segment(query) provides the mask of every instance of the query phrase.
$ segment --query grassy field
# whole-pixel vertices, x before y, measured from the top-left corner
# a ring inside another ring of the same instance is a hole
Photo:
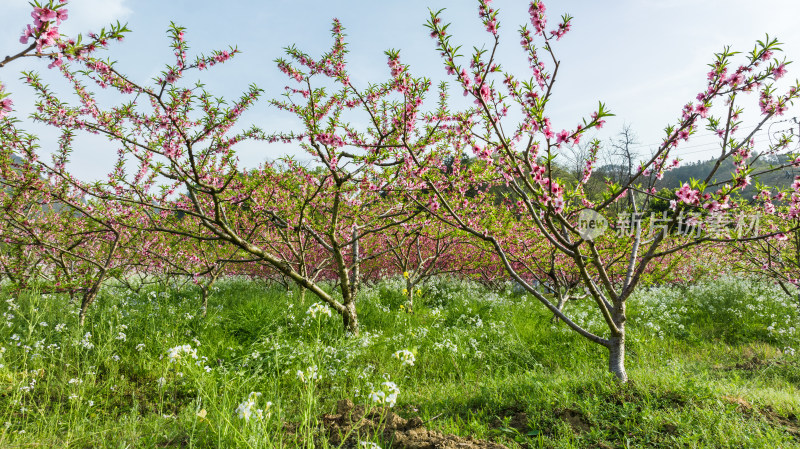
[[[664,447],[800,447],[800,378],[798,316],[795,300],[767,285],[739,279],[718,280],[689,287],[644,290],[629,304],[628,384],[619,386],[606,371],[607,353],[559,325],[531,298],[507,292],[490,292],[470,283],[442,279],[425,287],[412,315],[403,312],[402,280],[396,278],[364,290],[359,306],[362,331],[359,337],[345,336],[339,319],[313,306],[312,295],[302,304],[298,295],[250,281],[226,280],[214,290],[206,319],[199,316],[199,293],[193,289],[150,288],[137,294],[110,286],[103,291],[84,329],[77,325],[76,308],[63,297],[27,293],[3,297],[0,331],[0,447],[163,447],[328,447],[320,415],[334,412],[340,399],[370,406],[376,394],[397,401],[392,410],[405,418],[419,417],[428,429],[493,441],[511,447]],[[591,304],[575,300],[566,306],[582,322],[591,323]],[[359,447],[392,446],[379,436],[352,439]]]

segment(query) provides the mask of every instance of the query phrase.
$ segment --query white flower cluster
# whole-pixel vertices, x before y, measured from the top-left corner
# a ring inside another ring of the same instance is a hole
[[[256,399],[263,394],[259,392],[251,392],[245,400],[237,406],[236,412],[239,418],[249,422],[251,418],[254,414],[256,419],[260,420],[269,419],[271,413],[269,410],[273,403],[268,401],[263,409],[257,409]]]
[[[415,356],[411,351],[403,349],[397,351],[393,354],[393,358],[400,360],[404,366],[413,366],[415,361]]]
[[[454,343],[448,338],[447,338],[441,342],[437,342],[433,344],[433,348],[437,350],[448,350],[457,354],[458,350],[458,346]]]
[[[20,391],[29,392],[33,390],[36,384],[36,379],[31,379],[29,385],[20,387]]]
[[[94,345],[90,340],[92,336],[91,332],[86,332],[83,338],[78,344],[86,349],[93,349]]]
[[[14,311],[19,310],[19,306],[14,302],[15,300],[14,298],[10,298],[6,300],[7,305],[8,303],[9,310],[10,310]]]
[[[400,390],[394,382],[386,381],[381,384],[381,388],[377,391],[373,390],[369,395],[369,399],[380,405],[387,405],[392,408],[396,403]]]
[[[299,370],[296,372],[297,376],[303,383],[307,383],[311,381],[321,379],[321,376],[316,365],[308,367],[305,371]]]
[[[312,318],[316,318],[319,315],[326,315],[331,318],[332,312],[330,307],[326,304],[319,302],[309,307],[306,313],[308,315]]]
[[[177,363],[181,361],[184,357],[190,357],[194,359],[198,358],[196,350],[191,347],[191,345],[185,344],[187,345],[178,346],[168,349],[168,356],[170,363]]]

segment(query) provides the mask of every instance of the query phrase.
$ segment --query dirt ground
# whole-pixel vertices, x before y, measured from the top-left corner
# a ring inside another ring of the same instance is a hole
[[[374,408],[367,410],[361,405],[354,405],[352,401],[346,399],[338,402],[336,414],[327,414],[322,416],[322,421],[330,443],[336,445],[342,444],[346,447],[358,447],[360,441],[373,439],[375,435],[380,435],[383,441],[391,441],[391,448],[398,449],[506,449],[504,445],[488,441],[461,437],[426,429],[421,419],[416,417],[407,420],[386,408]]]

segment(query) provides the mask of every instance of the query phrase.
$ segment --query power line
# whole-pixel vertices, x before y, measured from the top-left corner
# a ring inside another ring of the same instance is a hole
[[[690,154],[694,154],[703,152],[708,151],[714,149],[719,149],[719,147],[711,148],[709,146],[709,148],[687,152],[679,155]],[[758,140],[755,140],[754,144],[755,143],[756,144],[769,141],[772,139],[767,138],[763,138]],[[692,147],[688,147],[686,148],[690,148]],[[679,151],[681,150],[680,148]]]
[[[775,124],[793,121],[791,122],[797,123],[798,117],[792,117],[771,122],[767,128],[763,128],[756,133],[757,134],[761,132],[768,132],[768,128]],[[647,148],[663,144],[663,140],[659,142],[657,142],[646,144],[637,144],[629,146],[632,149],[636,149]],[[716,133],[704,133],[702,134],[695,134],[691,136],[694,139],[702,139],[708,137],[720,138]],[[750,125],[748,126],[740,127],[736,130],[749,130],[757,127],[759,125]],[[692,148],[710,144],[711,142],[691,147],[683,147],[686,148]],[[790,130],[794,128],[786,128]]]

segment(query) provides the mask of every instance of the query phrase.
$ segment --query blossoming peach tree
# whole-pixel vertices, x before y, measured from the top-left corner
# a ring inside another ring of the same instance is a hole
[[[119,256],[119,248],[138,234],[122,228],[116,221],[116,215],[124,212],[118,209],[119,204],[98,204],[84,199],[85,190],[63,177],[55,176],[40,159],[37,137],[25,132],[13,115],[13,101],[0,82],[0,169],[2,173],[2,195],[3,211],[0,225],[4,243],[2,254],[4,275],[17,289],[35,285],[42,291],[58,291],[81,295],[80,322],[83,323],[89,306],[94,302],[101,285],[124,262]],[[72,39],[59,33],[59,26],[68,18],[67,1],[31,2],[33,23],[27,25],[20,39],[27,47],[0,60],[0,68],[20,58],[34,58],[50,60],[48,68],[58,68],[66,61],[83,60],[108,45],[110,40],[121,40],[128,29],[119,23],[90,34],[85,42],[82,34]],[[58,145],[68,147],[73,135],[65,130]],[[65,161],[57,153],[51,165],[58,166]]]
[[[797,225],[799,219],[796,215],[790,216],[791,211],[784,207],[777,209],[775,214],[769,222],[762,224],[772,230],[779,228],[778,223],[783,222],[792,222],[794,229],[790,232],[780,232],[766,239],[743,241],[729,247],[727,252],[731,257],[730,265],[736,270],[777,284],[789,296],[795,298],[797,307],[800,311],[800,232]],[[765,208],[770,210],[774,207],[773,203],[776,199],[784,196],[786,192],[775,192],[773,188],[763,185],[754,199],[758,202],[753,206],[754,213]],[[793,188],[797,188],[800,180],[795,180]]]
[[[599,142],[593,141],[582,179],[570,183],[557,168],[558,158],[566,146],[579,143],[591,129],[601,128],[610,113],[601,102],[592,115],[559,131],[548,113],[560,67],[555,44],[571,30],[572,17],[566,15],[550,30],[545,5],[537,0],[529,3],[529,24],[519,28],[520,44],[528,59],[530,78],[519,78],[503,69],[496,55],[500,39],[498,13],[488,0],[479,0],[479,17],[488,34],[489,46],[474,51],[465,61],[438,12],[432,12],[428,26],[442,56],[446,70],[466,96],[474,100],[474,107],[453,116],[458,124],[451,127],[450,146],[425,152],[407,152],[415,163],[414,180],[425,188],[409,183],[408,192],[417,203],[439,219],[493,246],[510,275],[573,330],[609,350],[609,369],[620,382],[628,380],[625,365],[626,305],[649,266],[660,258],[707,243],[760,239],[785,230],[789,223],[780,223],[774,232],[743,235],[739,212],[742,201],[736,194],[761,173],[754,170],[755,150],[754,134],[774,117],[783,114],[799,94],[796,83],[780,94],[773,83],[784,75],[787,62],[778,60],[779,44],[776,40],[763,40],[742,57],[727,48],[712,60],[705,87],[694,101],[685,105],[676,123],[667,127],[661,144],[624,184],[609,183],[601,196],[591,197],[584,188],[596,167]],[[521,222],[519,239],[538,236],[573,262],[606,327],[596,331],[572,319],[523,278],[510,260],[519,258],[514,246],[503,242],[491,201],[479,203],[463,194],[479,185],[486,189],[501,186],[505,189],[510,211]],[[643,203],[656,195],[655,182],[669,169],[680,164],[674,153],[703,126],[719,137],[719,151],[714,168],[705,179],[686,183],[677,191],[670,210],[643,223],[640,210]],[[741,101],[749,92],[757,95],[762,113],[753,127],[743,132]],[[624,198],[630,199],[632,216],[622,219],[610,215],[610,206]],[[800,196],[796,190],[785,197],[790,216],[800,214]],[[791,136],[787,134],[760,154],[772,154],[787,149]],[[462,161],[471,152],[480,162],[449,169],[444,160]],[[609,263],[620,258],[624,261],[623,275],[615,279],[608,271]],[[719,168],[725,161],[734,161],[735,171],[726,176]],[[603,243],[616,238],[614,246]]]
[[[112,62],[88,56],[56,66],[74,90],[78,104],[64,102],[32,72],[26,79],[40,98],[34,120],[57,127],[67,134],[86,132],[106,136],[117,148],[119,158],[107,180],[89,185],[77,181],[65,169],[73,146],[64,144],[55,163],[46,166],[57,178],[67,180],[98,200],[138,208],[144,217],[124,221],[124,226],[231,245],[258,263],[265,263],[323,300],[341,315],[345,328],[354,333],[359,331],[355,304],[360,282],[361,241],[366,236],[398,226],[421,212],[393,199],[399,196],[394,186],[411,161],[396,157],[398,148],[418,149],[438,144],[442,138],[438,125],[419,120],[422,98],[430,86],[429,80],[398,77],[360,89],[350,82],[345,61],[346,49],[342,27],[334,20],[332,50],[316,60],[294,48],[287,49],[288,60],[278,60],[278,66],[297,86],[287,88],[287,100],[273,100],[273,106],[297,115],[305,127],[303,131],[268,134],[258,128],[241,129],[237,123],[243,112],[252,106],[262,91],[254,85],[230,106],[198,86],[183,82],[190,74],[226,61],[239,52],[235,48],[189,59],[183,29],[173,25],[169,33],[176,59],[151,85],[141,84],[118,72]],[[244,140],[296,142],[316,162],[314,167],[304,167],[288,158],[245,172],[239,168],[234,147]],[[336,275],[337,293],[328,292],[304,270],[308,247],[298,247],[310,241],[329,255],[328,268]],[[107,109],[100,108],[89,85],[115,91],[130,100]],[[359,129],[346,120],[365,118],[366,127]],[[184,215],[189,220],[162,220],[168,215]],[[199,227],[184,226],[188,222],[200,223]]]
[[[403,276],[405,287],[402,292],[406,299],[404,307],[408,313],[414,313],[414,300],[421,292],[426,282],[435,277],[449,275],[466,277],[490,268],[491,254],[486,254],[482,248],[478,248],[462,234],[441,222],[434,220],[427,216],[419,215],[414,220],[391,229],[375,237],[379,241],[373,242],[372,246],[379,249],[372,262],[371,271],[374,279],[381,279],[393,274]],[[490,278],[498,278],[496,270]]]

